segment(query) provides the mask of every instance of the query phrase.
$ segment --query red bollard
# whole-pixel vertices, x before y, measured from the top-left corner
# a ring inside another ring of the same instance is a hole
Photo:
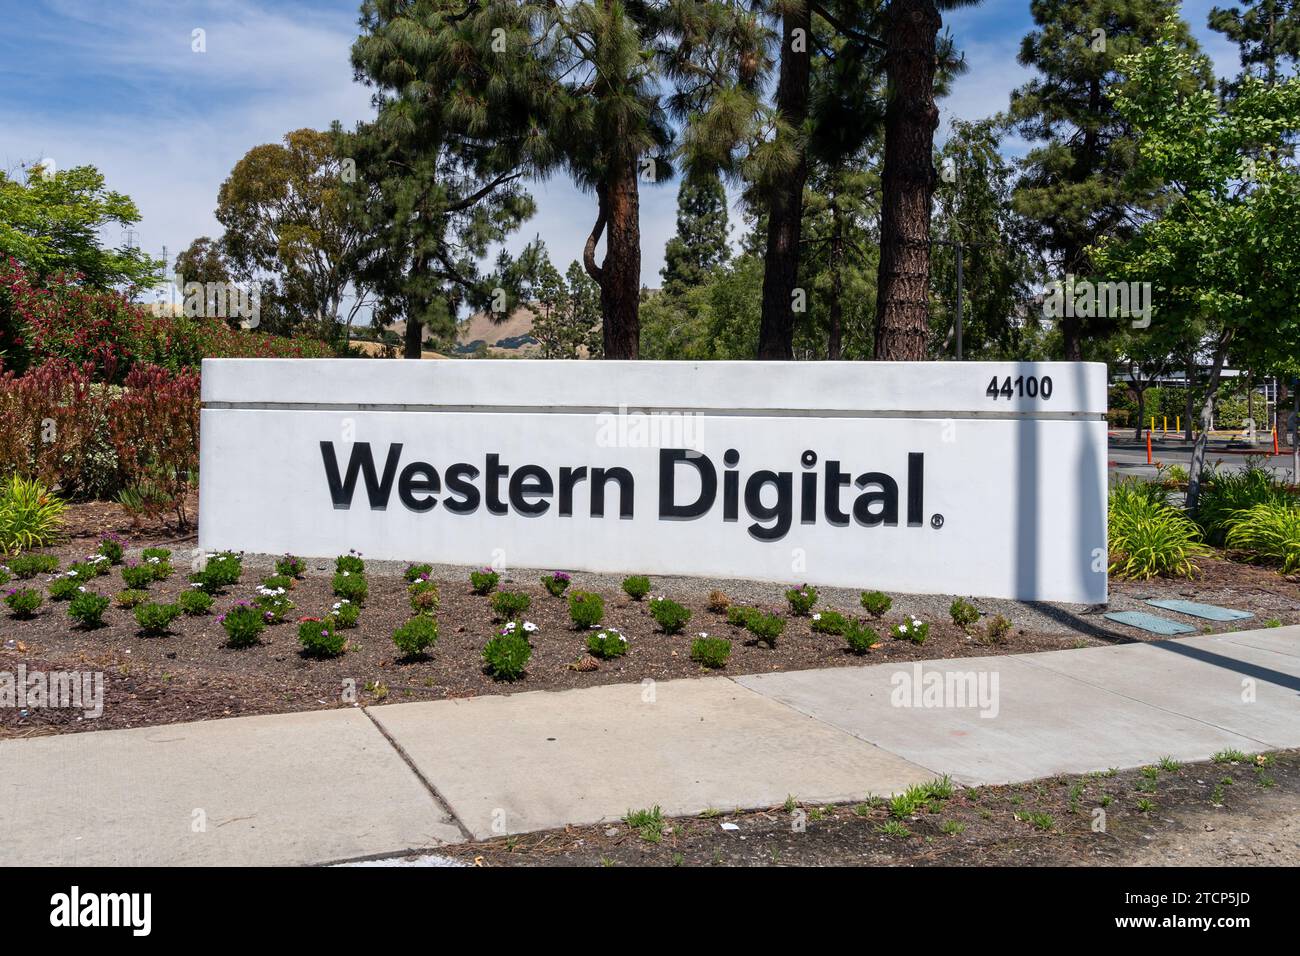
[[[1153,464],[1152,455],[1152,444],[1151,431],[1148,430],[1146,438],[1148,465]]]

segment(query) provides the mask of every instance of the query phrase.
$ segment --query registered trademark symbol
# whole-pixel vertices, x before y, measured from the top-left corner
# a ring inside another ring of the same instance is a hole
[[[930,523],[933,528],[938,529],[943,527],[944,523],[944,515],[937,513],[931,516]]]

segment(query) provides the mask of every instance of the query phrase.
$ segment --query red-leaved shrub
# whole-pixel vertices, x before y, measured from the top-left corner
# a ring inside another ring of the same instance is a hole
[[[128,485],[142,492],[140,509],[152,517],[160,517],[164,511],[174,514],[181,529],[189,528],[189,519],[186,510],[186,496],[198,467],[200,378],[197,371],[189,370],[173,373],[156,366],[136,366],[128,375],[121,394],[114,399],[109,409],[113,442]]]

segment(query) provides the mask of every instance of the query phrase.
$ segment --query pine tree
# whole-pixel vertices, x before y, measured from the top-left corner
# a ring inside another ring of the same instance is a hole
[[[1158,183],[1139,182],[1127,175],[1134,165],[1135,145],[1130,129],[1109,96],[1120,78],[1115,67],[1120,58],[1156,43],[1166,18],[1177,13],[1179,0],[1032,0],[1031,10],[1037,28],[1023,39],[1018,60],[1041,75],[1012,93],[1009,115],[1014,129],[1025,139],[1038,144],[1027,154],[1013,200],[1014,209],[1028,220],[1032,244],[1051,264],[1051,278],[1063,281],[1067,275],[1086,276],[1093,270],[1087,249],[1104,236],[1122,238],[1159,204]],[[1099,321],[1063,316],[1060,326],[1065,360],[1082,360],[1084,339],[1106,332]],[[1185,23],[1178,21],[1178,43],[1195,54],[1197,47]],[[1209,66],[1198,56],[1197,83],[1209,83]]]
[[[676,235],[666,244],[665,265],[661,271],[664,295],[680,298],[688,289],[704,284],[709,274],[729,258],[727,196],[717,172],[687,173],[681,181],[677,202]]]
[[[1295,0],[1244,0],[1241,7],[1213,8],[1207,18],[1210,28],[1222,34],[1239,47],[1242,74],[1256,76],[1272,86],[1284,75],[1287,63],[1294,69],[1300,58],[1300,3]]]

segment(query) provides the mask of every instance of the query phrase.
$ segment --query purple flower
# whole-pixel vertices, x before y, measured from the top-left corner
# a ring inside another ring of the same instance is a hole
[[[553,572],[553,578],[560,581],[566,581],[570,580],[570,575],[564,572]]]

